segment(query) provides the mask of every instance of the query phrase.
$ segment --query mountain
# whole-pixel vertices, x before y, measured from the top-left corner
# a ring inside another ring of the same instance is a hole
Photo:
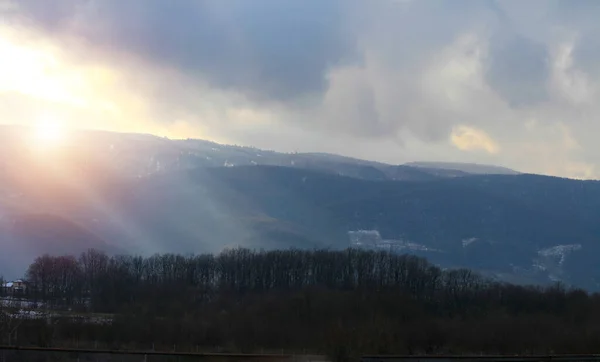
[[[249,167],[200,169],[153,178],[152,182],[140,185],[127,206],[131,215],[144,215],[144,220],[135,221],[147,226],[157,238],[167,238],[172,230],[165,230],[162,226],[175,206],[184,212],[177,214],[178,229],[195,229],[191,226],[202,222],[202,232],[196,236],[178,235],[168,248],[184,249],[203,239],[202,250],[217,250],[223,244],[212,244],[213,240],[234,240],[241,245],[253,247],[311,247],[342,248],[350,246],[385,248],[416,253],[446,267],[469,267],[485,271],[494,275],[515,277],[542,282],[558,280],[595,288],[599,279],[598,260],[600,230],[594,216],[600,214],[600,183],[569,180],[533,175],[490,175],[443,179],[427,182],[387,181],[371,181],[290,168],[253,166]]]
[[[8,277],[20,275],[35,256],[44,253],[77,253],[91,247],[114,253],[196,252],[217,252],[227,247],[243,246],[254,248],[371,248],[419,254],[444,267],[469,267],[504,280],[544,283],[558,280],[592,289],[600,289],[600,227],[595,220],[600,213],[600,183],[517,173],[509,170],[472,165],[424,164],[392,165],[326,154],[288,154],[194,140],[175,141],[146,135],[86,131],[72,134],[64,148],[41,152],[25,142],[23,129],[10,128],[0,133],[0,234],[0,273]]]
[[[503,167],[496,166],[466,163],[431,162],[411,162],[404,165],[421,169],[432,170],[441,170],[462,172],[468,174],[488,174],[511,175],[517,175],[519,172]]]
[[[332,174],[370,180],[401,180],[422,181],[431,180],[441,177],[458,177],[483,172],[485,166],[476,165],[448,166],[454,164],[420,163],[400,165],[394,165],[323,153],[282,153],[249,147],[225,145],[203,140],[171,140],[150,135],[116,133],[100,131],[72,131],[64,145],[46,155],[47,150],[39,149],[27,135],[33,131],[23,127],[9,126],[0,126],[0,150],[4,156],[0,160],[0,167],[6,172],[26,170],[26,178],[31,176],[31,169],[39,169],[41,164],[47,167],[63,167],[67,165],[77,171],[93,172],[119,177],[143,177],[154,174],[205,167],[225,167],[258,165],[277,166],[314,170]],[[512,171],[505,169],[487,166],[491,174]]]

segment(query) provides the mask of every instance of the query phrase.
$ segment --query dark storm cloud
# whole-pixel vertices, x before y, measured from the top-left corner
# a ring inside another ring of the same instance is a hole
[[[297,1],[263,0],[258,1],[234,0],[165,1],[161,0],[58,0],[54,1],[22,0],[18,2],[20,15],[47,32],[55,34],[75,34],[86,39],[96,49],[135,56],[158,66],[174,69],[192,79],[207,81],[216,88],[240,92],[254,100],[293,100],[300,96],[320,94],[327,88],[327,72],[340,64],[359,63],[360,57],[356,47],[357,40],[366,39],[366,47],[374,49],[385,56],[385,61],[407,69],[417,66],[464,31],[487,27],[500,34],[492,34],[486,76],[492,87],[511,104],[520,105],[545,99],[544,83],[548,70],[545,46],[516,33],[507,35],[505,27],[510,27],[510,19],[493,0],[441,0],[400,2],[389,0],[366,2],[351,0],[309,0]],[[437,129],[428,133],[439,134]],[[395,128],[389,124],[384,129]],[[375,120],[367,117],[366,122]]]
[[[343,6],[347,2],[340,0],[325,1],[321,0],[287,1],[273,0],[249,1],[244,0],[218,1],[109,0],[83,1],[67,0],[51,1],[24,0],[19,2],[20,15],[47,32],[76,34],[87,39],[95,48],[101,48],[111,52],[133,54],[160,66],[175,68],[191,77],[198,76],[219,88],[229,88],[241,91],[252,98],[285,100],[315,92],[320,92],[326,87],[325,74],[329,68],[353,56],[353,43],[343,24]]]

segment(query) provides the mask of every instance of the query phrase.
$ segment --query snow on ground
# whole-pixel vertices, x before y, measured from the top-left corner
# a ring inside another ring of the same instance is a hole
[[[462,240],[462,244],[463,248],[467,247],[468,246],[477,241],[478,241],[478,238],[473,237],[471,238]]]
[[[383,239],[379,231],[377,230],[356,230],[348,232],[351,246],[355,247],[398,252],[409,251],[422,251],[439,252],[439,250],[431,248],[427,246],[410,241],[395,239]]]
[[[72,320],[83,320],[89,323],[96,324],[108,324],[112,323],[112,318],[109,316],[83,312],[76,312],[55,310],[46,308],[45,304],[40,302],[35,302],[23,299],[8,297],[0,298],[0,314],[16,319],[37,319],[60,318],[68,318]]]
[[[548,258],[553,258],[558,260],[558,264],[562,266],[563,265],[567,255],[575,251],[578,251],[582,249],[582,246],[579,244],[570,244],[566,245],[559,245],[540,250],[538,252],[538,256]]]
[[[40,302],[35,302],[30,300],[18,298],[10,297],[2,297],[0,300],[0,306],[3,307],[24,308],[31,309],[41,308],[44,307],[44,304]]]

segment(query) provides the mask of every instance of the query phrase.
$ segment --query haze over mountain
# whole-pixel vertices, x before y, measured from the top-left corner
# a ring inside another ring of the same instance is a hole
[[[91,247],[114,253],[151,254],[157,252],[218,252],[228,247],[275,248],[371,248],[420,254],[445,267],[471,267],[504,279],[541,283],[557,280],[593,288],[598,288],[597,257],[600,246],[600,231],[594,218],[600,211],[600,183],[522,174],[506,169],[480,165],[419,163],[398,166],[326,154],[287,154],[253,148],[222,145],[202,140],[171,140],[148,135],[126,134],[91,131],[72,132],[63,146],[40,155],[27,140],[31,130],[4,126],[0,132],[2,155],[0,242],[3,252],[0,258],[1,274],[17,277],[32,259],[42,253],[60,254],[77,253]]]

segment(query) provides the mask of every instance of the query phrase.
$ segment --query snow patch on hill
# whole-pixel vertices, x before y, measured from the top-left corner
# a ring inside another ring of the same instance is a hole
[[[351,247],[378,250],[383,250],[395,252],[408,252],[413,251],[436,252],[440,252],[440,250],[434,249],[424,245],[409,241],[398,239],[383,239],[379,231],[377,230],[357,230],[348,232]]]
[[[545,258],[551,258],[557,261],[560,266],[562,266],[567,256],[568,255],[575,251],[578,251],[582,249],[582,246],[579,244],[570,244],[568,245],[559,245],[543,249],[538,251],[538,256]]]
[[[542,249],[537,252],[538,257],[533,259],[533,269],[547,273],[548,277],[551,281],[562,281],[565,275],[565,271],[563,268],[566,258],[574,252],[582,250],[582,244],[569,244],[565,245],[558,245]]]
[[[480,239],[473,237],[472,238],[464,239],[462,240],[462,244],[463,248],[465,248],[470,245],[474,243]]]

